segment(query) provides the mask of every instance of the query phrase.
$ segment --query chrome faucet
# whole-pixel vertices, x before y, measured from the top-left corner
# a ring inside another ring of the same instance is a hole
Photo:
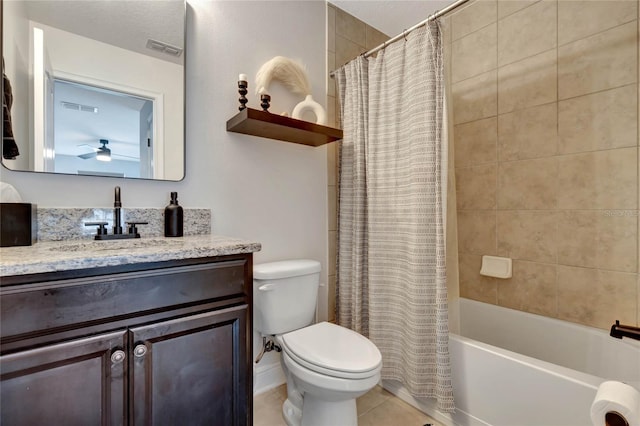
[[[127,239],[136,238],[140,238],[140,234],[138,232],[137,225],[149,224],[146,222],[139,222],[127,221],[128,228],[128,232],[124,235],[122,224],[122,214],[121,210],[122,206],[121,197],[121,191],[119,186],[115,187],[113,234],[108,234],[107,228],[108,222],[86,222],[84,226],[98,226],[96,234],[94,238],[96,240]]]

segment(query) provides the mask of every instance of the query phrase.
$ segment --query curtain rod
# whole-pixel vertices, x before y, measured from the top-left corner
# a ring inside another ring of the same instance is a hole
[[[415,25],[392,38],[384,42],[380,45],[370,50],[363,54],[365,58],[370,56],[375,53],[383,49],[387,46],[400,39],[404,37],[409,33],[416,29],[441,16],[453,10],[466,3],[471,0],[457,0],[456,2],[434,13],[424,20]],[[332,71],[328,74],[333,78],[335,74],[335,71]]]

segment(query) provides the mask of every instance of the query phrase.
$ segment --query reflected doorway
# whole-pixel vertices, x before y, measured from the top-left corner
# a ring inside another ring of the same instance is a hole
[[[119,91],[67,80],[54,79],[53,108],[54,168],[56,173],[86,174],[143,178],[153,178],[153,152],[152,145],[154,100]]]

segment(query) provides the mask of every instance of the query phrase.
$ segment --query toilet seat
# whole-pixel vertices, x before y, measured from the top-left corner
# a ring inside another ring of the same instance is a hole
[[[326,322],[316,324],[281,335],[279,339],[283,349],[292,360],[313,371],[333,377],[349,379],[362,379],[370,377],[378,373],[381,368],[382,358],[378,349],[369,339],[349,329]]]

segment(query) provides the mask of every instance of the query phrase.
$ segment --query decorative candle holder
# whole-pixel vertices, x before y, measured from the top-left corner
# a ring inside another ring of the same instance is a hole
[[[238,91],[240,95],[239,101],[240,103],[239,110],[241,111],[245,109],[246,109],[246,105],[248,101],[249,100],[245,97],[248,92],[247,87],[248,89],[248,84],[246,80],[239,80],[238,83]]]
[[[262,94],[261,97],[261,106],[265,112],[269,112],[268,109],[270,106],[270,99],[271,99],[270,95],[266,94]]]

